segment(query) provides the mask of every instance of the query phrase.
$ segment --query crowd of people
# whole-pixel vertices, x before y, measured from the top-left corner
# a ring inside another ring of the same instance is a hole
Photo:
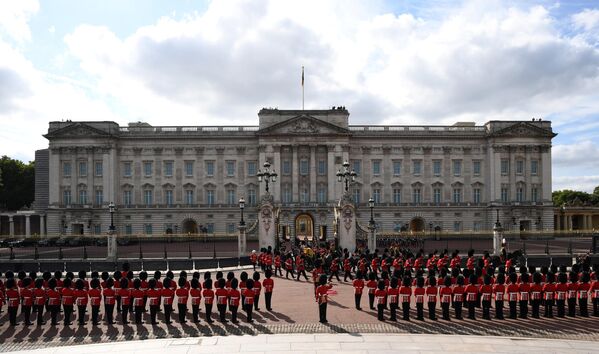
[[[202,280],[200,272],[194,272],[189,280],[186,271],[181,271],[177,280],[172,271],[168,271],[163,279],[161,271],[155,271],[151,278],[145,270],[136,275],[130,270],[128,264],[123,264],[123,271],[117,271],[112,274],[105,272],[91,272],[89,279],[87,271],[79,271],[77,278],[73,272],[68,272],[63,276],[62,271],[38,273],[34,272],[27,273],[22,271],[15,274],[11,271],[6,271],[4,281],[0,281],[0,312],[6,303],[10,325],[16,327],[19,309],[25,326],[33,325],[32,319],[36,321],[37,326],[45,325],[44,312],[50,313],[52,327],[59,324],[59,315],[62,311],[62,320],[65,326],[70,326],[75,316],[80,326],[86,324],[86,314],[91,308],[91,321],[94,326],[101,324],[100,311],[103,306],[102,319],[108,325],[116,324],[115,315],[120,316],[120,324],[129,324],[129,317],[137,324],[142,324],[143,314],[149,311],[151,325],[157,325],[157,313],[162,311],[164,315],[164,322],[170,325],[172,316],[176,311],[179,323],[186,323],[189,304],[194,324],[200,322],[200,307],[203,302],[205,310],[204,321],[213,324],[212,314],[214,309],[220,322],[227,323],[227,308],[232,323],[238,323],[238,311],[243,309],[247,322],[253,322],[252,312],[259,309],[260,296],[263,291],[265,307],[268,311],[272,311],[271,302],[274,285],[271,270],[266,270],[263,274],[265,278],[261,282],[261,272],[254,271],[251,275],[244,271],[237,279],[234,272],[228,272],[225,279],[223,272],[217,271],[213,280],[211,271],[204,272]]]
[[[589,298],[592,305],[592,316],[599,316],[599,284],[596,264],[592,268],[587,258],[569,267],[552,265],[539,268],[515,264],[512,257],[492,257],[487,252],[476,258],[472,249],[465,258],[457,251],[426,254],[421,250],[414,254],[409,249],[393,248],[378,250],[357,249],[354,253],[324,244],[285,252],[267,248],[250,254],[253,271],[240,273],[237,279],[235,272],[216,272],[214,280],[211,272],[193,272],[189,279],[186,271],[180,271],[177,278],[171,270],[164,275],[158,270],[151,275],[144,271],[135,274],[125,262],[121,271],[112,273],[79,271],[76,277],[72,272],[21,272],[6,271],[0,283],[0,312],[6,303],[10,325],[16,327],[19,310],[25,325],[44,325],[44,313],[50,313],[51,325],[59,325],[59,316],[66,327],[74,317],[83,326],[89,319],[95,327],[102,322],[129,324],[129,319],[140,325],[148,311],[151,325],[158,324],[158,312],[167,324],[172,324],[171,318],[176,314],[180,323],[186,323],[190,304],[193,323],[200,323],[200,307],[204,305],[204,321],[211,324],[213,311],[220,322],[238,323],[238,311],[244,311],[246,322],[253,322],[252,313],[259,310],[260,297],[263,292],[266,311],[272,311],[273,277],[283,277],[297,281],[305,280],[313,283],[315,300],[318,305],[320,323],[327,323],[327,306],[334,280],[352,285],[356,310],[362,310],[362,295],[366,292],[368,308],[376,312],[379,320],[397,321],[400,310],[403,320],[409,321],[411,310],[415,307],[416,319],[424,321],[426,308],[429,320],[437,320],[437,305],[441,308],[441,316],[443,320],[462,319],[464,311],[471,320],[476,318],[477,308],[481,308],[483,319],[504,319],[504,312],[511,318],[542,317],[589,316]]]

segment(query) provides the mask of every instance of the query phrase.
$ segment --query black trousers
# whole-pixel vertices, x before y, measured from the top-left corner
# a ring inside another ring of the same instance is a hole
[[[579,306],[580,316],[587,317],[588,317],[588,299],[586,298],[580,298],[579,301]]]
[[[363,295],[359,294],[355,294],[355,305],[356,309],[361,309],[361,305],[360,307],[361,301],[361,296]]]
[[[300,280],[300,277],[302,274],[307,282],[308,278],[306,274],[305,270],[301,270],[300,272],[298,269],[298,275],[297,280]]]
[[[157,313],[159,310],[160,305],[150,305],[150,312],[151,320],[151,324],[157,324],[156,317],[157,317]]]
[[[205,304],[206,314],[206,321],[209,323],[213,322],[212,318],[211,317],[212,313],[212,309],[213,305],[211,304]]]
[[[22,306],[21,311],[23,313],[24,319],[26,324],[31,324],[30,319],[32,308],[31,306]]]
[[[51,323],[52,325],[56,325],[58,324],[57,319],[58,313],[60,312],[60,308],[59,305],[49,305],[49,307],[51,314]]]
[[[599,298],[593,298],[593,316],[599,316]]]
[[[567,302],[568,304],[568,316],[571,317],[575,317],[576,313],[576,298],[568,298]]]
[[[109,305],[105,305],[104,307],[105,311],[105,319],[108,324],[113,324],[114,322],[113,313],[114,315],[114,309],[115,305],[113,304]]]
[[[237,317],[238,310],[238,306],[229,306],[229,308],[231,312],[231,321],[234,323],[238,322]]]
[[[410,319],[410,302],[402,302],[402,310],[403,320],[409,321]]]
[[[517,317],[517,301],[509,301],[510,314],[509,318],[512,319],[516,319]]]
[[[373,310],[375,309],[374,304],[375,297],[374,293],[370,293],[370,291],[368,295],[369,297],[369,307],[372,311]]]
[[[63,305],[64,317],[64,323],[65,325],[69,325],[71,321],[71,316],[73,312],[73,305]]]
[[[135,323],[137,324],[141,324],[142,322],[142,318],[145,307],[143,306],[136,306],[134,307],[135,317]]]
[[[198,323],[199,321],[199,305],[192,305],[192,315],[194,323]]]
[[[396,321],[397,319],[396,314],[398,306],[398,303],[390,303],[390,320],[392,321]]]
[[[226,320],[226,304],[217,304],[217,308],[219,313],[219,317],[221,322],[225,322]]]
[[[244,307],[246,312],[247,322],[252,322],[253,320],[252,318],[253,304],[245,304]]]
[[[504,319],[503,310],[504,305],[504,301],[495,301],[495,318],[500,319]]]
[[[420,320],[424,320],[424,308],[423,303],[417,303],[416,305],[417,315],[417,319]]]
[[[37,305],[37,325],[41,325],[44,323],[43,320],[43,313],[44,307],[43,305],[39,305],[38,307]]]
[[[528,314],[528,300],[520,300],[519,303],[520,310],[520,314],[519,317],[522,318],[527,318]]]
[[[187,304],[182,304],[178,303],[177,305],[178,311],[178,318],[180,323],[185,323],[186,321]]]
[[[327,309],[327,303],[325,302],[319,304],[319,321],[322,323],[326,323],[327,321],[326,315]]]
[[[259,302],[260,296],[259,294],[254,296],[254,308],[257,312],[259,309]]]
[[[565,315],[565,300],[558,300],[556,301],[557,313],[557,317],[564,317]]]
[[[348,271],[344,271],[344,281],[347,281],[348,276],[350,280],[353,280],[353,277],[351,273],[351,270],[346,270]]]
[[[450,320],[450,303],[448,302],[443,302],[441,303],[442,313],[442,318],[445,320]]]
[[[428,302],[428,311],[429,319],[434,320],[436,320],[436,302]]]
[[[456,319],[462,319],[462,312],[463,302],[459,301],[457,301],[453,303],[455,312],[455,315]]]
[[[272,310],[271,301],[272,303],[272,292],[265,292],[265,305],[267,310],[270,311]]]
[[[488,320],[492,318],[490,316],[491,300],[481,300],[482,307],[483,313],[483,319],[487,319]]]
[[[540,316],[540,308],[541,300],[531,300],[532,313],[532,317],[535,318],[539,318]]]
[[[86,307],[88,306],[79,305],[77,306],[78,310],[78,323],[81,325],[85,323],[85,317]]]
[[[164,308],[165,322],[166,324],[170,324],[171,322],[171,316],[173,309],[172,304],[164,304]]]
[[[286,278],[287,280],[290,273],[293,280],[294,277],[294,274],[293,269],[289,270],[291,269],[286,269]]]
[[[377,304],[377,317],[379,321],[384,321],[384,315],[385,305],[383,304]]]
[[[92,311],[92,322],[94,325],[98,324],[99,312],[100,307],[98,304],[97,306],[93,306],[91,307]]]
[[[471,319],[475,319],[475,310],[477,303],[476,299],[475,301],[469,301],[467,302],[468,310],[468,318]]]
[[[18,307],[8,307],[9,320],[10,324],[14,326],[17,322],[16,321],[17,317]]]
[[[549,318],[553,317],[553,312],[554,300],[545,300],[544,315],[544,317],[548,317]]]
[[[336,277],[337,281],[341,282],[340,281],[339,275],[339,271],[333,271],[335,272],[331,272],[329,279],[329,282],[332,281],[334,275]]]
[[[129,309],[129,305],[126,305],[122,304],[121,307],[121,317],[123,325],[128,323],[127,315],[128,317]]]

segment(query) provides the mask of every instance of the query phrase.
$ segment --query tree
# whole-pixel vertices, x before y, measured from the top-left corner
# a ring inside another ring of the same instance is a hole
[[[599,186],[597,186],[594,188],[593,195],[598,196],[599,196]]]
[[[13,210],[18,210],[26,206],[30,206],[34,199],[35,183],[35,162],[30,162],[27,164],[21,161],[9,158],[7,155],[0,158],[0,174],[2,177],[2,182],[0,185],[0,209]]]

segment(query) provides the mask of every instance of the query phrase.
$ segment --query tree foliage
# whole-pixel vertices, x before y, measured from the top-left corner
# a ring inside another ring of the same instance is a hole
[[[552,194],[552,198],[554,206],[571,205],[590,205],[599,206],[599,185],[594,190],[593,194],[588,193],[580,191],[568,190],[564,190],[554,191]]]
[[[0,209],[9,210],[18,210],[26,206],[30,206],[34,199],[35,185],[35,162],[25,163],[21,161],[9,158],[7,155],[0,158],[0,173],[1,177],[0,190]]]

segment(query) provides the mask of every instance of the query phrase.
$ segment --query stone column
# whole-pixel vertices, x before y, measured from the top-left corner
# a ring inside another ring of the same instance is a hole
[[[567,227],[568,225],[567,229],[568,231],[572,230],[573,225],[572,220],[572,215],[567,215]]]
[[[293,144],[292,149],[292,202],[297,203],[299,202],[299,171],[298,150],[298,146]]]
[[[239,225],[238,247],[238,257],[240,258],[245,256],[247,251],[246,250],[246,226],[244,225]]]
[[[338,219],[338,229],[339,245],[342,249],[347,248],[351,253],[356,247],[356,218],[355,207],[348,195],[340,200],[337,210],[339,212]]]
[[[558,231],[561,230],[561,216],[562,215],[558,214],[556,216],[556,225],[555,229]]]
[[[14,236],[15,232],[14,225],[14,216],[10,215],[9,218],[9,234],[10,236]]]
[[[335,145],[327,145],[327,177],[328,183],[327,187],[328,195],[328,202],[332,202],[336,201],[335,186],[337,182],[336,181],[335,157]]]
[[[310,202],[314,202],[317,200],[316,195],[316,176],[317,172],[316,167],[316,156],[315,154],[316,146],[312,145],[310,147],[310,169],[309,173],[310,183],[310,193],[309,191]]]
[[[258,229],[259,243],[259,248],[266,248],[270,245],[274,250],[275,244],[275,232],[274,211],[273,200],[271,195],[265,195],[262,199],[258,214],[258,223],[259,231]]]
[[[373,253],[376,248],[376,227],[373,225],[369,225],[368,227],[369,231],[368,238],[368,248],[372,254]]]
[[[282,176],[282,168],[280,156],[281,146],[279,145],[275,145],[277,146],[273,146],[274,150],[273,169],[280,175],[278,176]],[[280,203],[282,199],[281,196],[281,186],[280,179],[275,183],[273,184],[274,196],[273,194],[275,202],[279,202]]]
[[[31,236],[31,230],[30,215],[25,215],[25,236],[27,237]]]
[[[46,234],[46,225],[45,214],[44,216],[43,214],[39,216],[40,223],[39,224],[39,230],[40,236],[45,236]]]

